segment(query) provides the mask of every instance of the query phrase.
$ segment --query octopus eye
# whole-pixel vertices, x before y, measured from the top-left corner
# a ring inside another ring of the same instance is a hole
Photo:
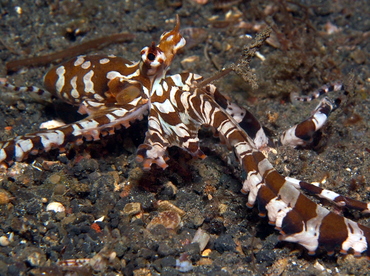
[[[150,61],[154,61],[155,59],[155,55],[153,53],[149,53],[148,56],[147,56]]]

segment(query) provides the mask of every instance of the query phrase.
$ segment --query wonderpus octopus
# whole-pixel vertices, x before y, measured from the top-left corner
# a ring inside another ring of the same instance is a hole
[[[148,116],[148,129],[143,143],[138,147],[136,160],[148,171],[153,164],[165,169],[168,161],[167,148],[174,146],[180,147],[195,157],[202,159],[206,157],[199,147],[198,131],[204,126],[210,127],[217,136],[233,151],[246,175],[242,188],[242,193],[248,194],[248,206],[252,207],[256,202],[261,215],[268,215],[269,222],[279,230],[281,240],[298,243],[307,248],[310,254],[314,254],[319,245],[332,254],[337,247],[345,254],[351,248],[356,256],[360,256],[364,251],[369,258],[370,228],[364,226],[330,211],[313,202],[301,193],[299,189],[329,200],[342,207],[352,208],[369,213],[369,205],[321,188],[309,183],[280,175],[260,150],[269,146],[269,140],[260,124],[251,113],[235,104],[220,93],[214,85],[204,82],[202,76],[192,73],[184,73],[167,76],[167,72],[175,55],[186,43],[179,31],[179,18],[174,29],[163,34],[158,45],[153,44],[142,49],[140,62],[132,62],[120,57],[110,56],[78,56],[50,70],[45,76],[44,83],[46,91],[72,105],[79,106],[79,112],[89,116],[77,122],[21,136],[0,143],[0,162],[10,165],[15,161],[25,160],[29,154],[35,155],[39,152],[57,148],[63,150],[69,144],[79,145],[86,140],[98,140],[102,136],[114,133],[115,129],[123,126],[127,128],[135,121]],[[322,127],[332,110],[336,108],[336,104],[326,97],[320,103],[310,118],[283,133],[280,139],[281,143],[295,147],[307,143],[312,137],[313,133]],[[318,90],[317,95],[334,90],[343,90],[342,84],[334,83]],[[44,90],[32,87],[22,89],[42,94]],[[1,79],[1,85],[16,89],[4,79]]]

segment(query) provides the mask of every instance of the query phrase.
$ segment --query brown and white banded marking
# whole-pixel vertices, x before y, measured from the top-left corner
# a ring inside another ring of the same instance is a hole
[[[238,123],[240,127],[244,129],[247,133],[253,140],[257,148],[262,150],[268,147],[273,147],[273,143],[267,136],[262,126],[252,113],[246,109],[241,107],[234,103],[230,102],[230,99],[221,94],[214,85],[210,84],[211,85],[207,85],[206,90],[213,96],[215,100],[228,114],[232,116],[234,120]]]
[[[9,81],[5,78],[0,78],[0,86],[7,88],[16,92],[30,92],[35,93],[39,95],[43,95],[46,91],[35,86],[29,86],[21,87],[15,86],[8,82]]]
[[[325,97],[321,101],[314,111],[312,115],[306,120],[294,126],[283,132],[280,138],[281,145],[288,145],[292,147],[302,146],[306,145],[312,141],[313,136],[326,122],[330,114],[333,110],[337,108],[336,104],[332,102],[329,98]]]
[[[266,208],[268,214],[270,223],[274,223],[282,235],[280,239],[285,241],[296,242],[307,248],[310,254],[314,254],[318,247],[322,246],[331,254],[336,247],[340,247],[342,253],[347,253],[351,247],[354,251],[356,256],[359,256],[362,252],[366,251],[369,258],[368,246],[370,239],[370,229],[357,223],[333,213],[318,205],[310,200],[299,192],[294,185],[279,174],[265,158],[258,153],[252,153],[256,156],[255,161],[261,159],[258,163],[259,175],[263,175],[262,180],[256,179],[247,181],[251,174],[249,174],[243,186],[248,185],[247,189],[254,195],[257,194],[256,198],[262,214]],[[241,162],[244,167],[250,162],[250,154],[245,156],[245,162]],[[248,199],[253,201],[254,197],[249,195]]]
[[[112,71],[116,72],[124,76],[129,75],[138,70],[138,64],[134,64],[137,66],[131,66],[133,63],[123,58],[117,57],[97,56],[80,56],[72,59],[50,70],[44,77],[44,85],[47,91],[51,93],[54,96],[74,105],[78,105],[85,100],[92,100],[102,102],[104,102],[107,98],[106,92],[109,91],[108,85],[109,81],[109,77],[108,73]]]
[[[347,252],[351,247],[357,255],[366,250],[370,235],[370,230],[365,227],[331,212],[313,202],[301,194],[294,185],[278,174],[267,159],[259,152],[251,139],[227,112],[223,111],[214,99],[206,97],[203,90],[193,85],[189,90],[183,91],[179,89],[167,90],[173,94],[164,98],[181,99],[176,101],[176,106],[172,106],[165,111],[182,115],[186,122],[188,116],[203,125],[209,125],[216,129],[221,138],[234,148],[235,152],[248,175],[243,186],[244,192],[249,192],[248,199],[249,206],[254,204],[257,200],[261,213],[267,212],[271,223],[275,224],[282,234],[281,239],[299,243],[308,249],[310,254],[314,253],[320,245],[326,248],[328,252],[332,252],[340,242],[341,252]],[[165,143],[158,142],[153,139],[146,140],[143,147],[139,150],[139,154],[146,157],[147,162],[150,158],[150,154],[143,154],[148,148],[153,149],[160,145],[166,145],[153,155],[154,159],[150,163],[158,163],[163,167],[163,163],[157,161],[168,146],[179,145],[178,139],[170,137],[170,133],[163,134],[164,130],[169,129],[168,124],[165,128],[158,120],[155,124],[156,135],[161,136]],[[318,120],[317,127],[324,122],[320,118],[323,114],[327,117],[334,106],[325,98],[316,110],[311,120]],[[336,235],[331,234],[337,224],[342,224]],[[197,136],[191,136],[189,131],[187,134],[179,137],[186,138],[191,137],[197,139]],[[187,112],[184,107],[191,108]],[[198,150],[198,140],[195,146]],[[157,114],[156,118],[162,115]],[[189,150],[183,145],[185,149]]]
[[[201,158],[205,157],[204,153],[199,149],[199,143],[198,132],[201,125],[190,111],[195,110],[188,98],[193,94],[190,91],[192,84],[197,80],[202,79],[199,75],[188,73],[176,75],[165,78],[163,81],[152,88],[156,91],[152,93],[151,100],[151,106],[148,121],[148,129],[144,143],[140,145],[137,153],[139,162],[143,162],[143,167],[148,170],[153,163],[163,168],[167,167],[166,161],[167,157],[165,153],[168,146],[177,146],[183,148],[193,155]]]
[[[320,97],[321,96],[330,92],[344,90],[346,94],[347,92],[344,86],[341,82],[337,81],[329,84],[327,84],[310,93],[309,95],[305,96],[300,95],[297,93],[291,93],[290,97],[292,102],[301,101],[308,102],[306,101],[311,101]]]
[[[259,208],[262,213],[267,210],[270,222],[276,224],[276,227],[280,229],[284,240],[298,242],[307,248],[310,252],[314,252],[320,244],[320,238],[325,240],[330,233],[323,231],[319,231],[324,219],[330,212],[314,203],[299,193],[297,189],[278,174],[266,158],[256,149],[254,144],[241,128],[230,119],[230,115],[221,111],[217,105],[208,99],[207,101],[209,105],[207,113],[200,110],[197,113],[204,115],[200,119],[204,124],[208,124],[215,128],[218,132],[235,150],[241,164],[248,173],[247,178],[243,186],[243,190],[249,192],[248,198],[248,202],[251,206],[257,200]],[[361,242],[351,239],[351,247],[356,248],[361,248]],[[302,210],[310,205],[314,207],[311,213]],[[330,248],[334,248],[335,244],[323,244]],[[205,95],[198,95],[197,99],[202,99]],[[347,228],[347,233],[349,237],[352,235]],[[342,249],[346,250],[346,245],[343,245]],[[196,106],[203,107],[202,103]],[[343,219],[341,216],[336,217]]]
[[[147,113],[148,107],[147,103],[143,103],[130,110],[128,110],[121,108],[113,108],[102,115],[96,115],[82,120],[75,123],[62,126],[55,129],[43,130],[35,133],[17,137],[11,141],[0,142],[0,162],[4,161],[10,164],[14,161],[20,161],[25,159],[29,154],[33,155],[37,154],[41,151],[48,151],[52,149],[58,149],[63,152],[67,144],[74,144],[79,145],[83,143],[82,137],[88,140],[99,140],[101,135],[114,134],[114,129],[123,126],[127,128],[130,126],[130,123],[136,120],[141,120]]]
[[[330,201],[337,205],[339,207],[346,207],[352,209],[359,210],[365,214],[370,213],[370,203],[366,203],[341,195],[330,190],[324,189],[314,184],[288,177],[285,177],[286,180],[298,189],[302,189],[308,193]]]

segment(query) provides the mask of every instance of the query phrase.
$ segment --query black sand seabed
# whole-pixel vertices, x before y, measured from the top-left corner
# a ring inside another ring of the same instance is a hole
[[[352,255],[342,256],[337,253],[330,257],[323,251],[312,257],[299,245],[279,242],[277,232],[258,216],[256,208],[250,210],[245,207],[246,197],[239,192],[243,175],[231,154],[206,130],[202,131],[202,148],[209,157],[204,160],[193,160],[180,149],[171,149],[169,167],[164,171],[156,169],[144,173],[134,161],[136,149],[143,139],[147,124],[143,121],[100,141],[86,143],[63,155],[53,151],[15,165],[0,176],[1,196],[10,198],[9,202],[0,206],[0,236],[10,237],[10,242],[2,241],[0,248],[0,275],[267,275],[367,275],[370,263],[364,258],[355,259]],[[138,61],[141,48],[159,39],[160,34],[173,28],[175,13],[180,15],[182,28],[204,28],[203,32],[195,29],[190,40],[195,46],[180,53],[171,67],[171,74],[187,70],[208,77],[217,72],[216,65],[222,67],[238,60],[242,49],[249,41],[245,34],[255,35],[255,30],[269,14],[280,39],[263,46],[260,52],[267,60],[255,58],[251,65],[257,76],[258,89],[254,90],[234,73],[218,81],[217,87],[239,104],[249,108],[274,135],[307,117],[318,102],[293,104],[289,102],[289,92],[310,91],[330,81],[341,80],[348,84],[351,93],[334,114],[324,129],[321,141],[315,150],[296,150],[279,147],[277,155],[270,154],[270,160],[282,174],[310,181],[327,180],[322,186],[364,201],[369,201],[369,100],[370,6],[367,1],[304,1],[305,8],[297,4],[273,1],[241,1],[224,10],[215,8],[221,0],[202,5],[189,1],[11,1],[0,2],[0,40],[1,78],[6,76],[5,63],[17,59],[52,53],[106,35],[128,31],[136,36],[132,42],[111,45],[89,53],[114,54]],[[44,103],[24,94],[16,96],[1,87],[0,117],[1,140],[36,131],[42,122],[60,117],[70,122],[75,121],[74,111],[64,106]],[[182,223],[175,232],[158,225],[149,231],[146,226],[159,212],[158,200],[167,200],[184,211]],[[42,77],[51,65],[23,69],[9,76],[9,80],[17,85],[42,85]],[[198,227],[212,236],[207,246],[209,257],[202,257],[198,247],[190,243]],[[67,269],[57,265],[57,261],[86,258],[97,260],[94,266]],[[193,270],[182,274],[175,266],[177,258],[187,256],[193,265]],[[60,202],[66,207],[66,212],[55,213],[45,211],[49,202]],[[344,211],[347,216],[366,225],[370,225],[369,218],[354,212]],[[129,209],[127,203],[141,203],[141,211],[134,216]],[[192,63],[180,62],[192,56],[196,57]]]

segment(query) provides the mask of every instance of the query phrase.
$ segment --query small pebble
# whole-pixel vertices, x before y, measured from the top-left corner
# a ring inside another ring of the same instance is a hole
[[[90,266],[92,267],[94,271],[98,271],[101,272],[106,270],[107,268],[108,263],[107,259],[102,256],[102,254],[97,254],[91,258],[89,262]]]
[[[228,209],[228,206],[225,204],[220,204],[219,207],[219,212],[221,215],[225,213]]]
[[[211,249],[205,249],[201,254],[202,257],[208,257],[212,251]]]
[[[177,213],[181,216],[185,215],[185,211],[184,211],[176,206],[170,202],[166,200],[161,201],[160,199],[157,203],[159,212],[160,211],[173,211]]]
[[[123,211],[124,215],[131,216],[133,216],[141,212],[142,209],[141,204],[142,203],[134,202],[133,203],[129,203],[124,206]]]
[[[10,194],[11,193],[9,193],[3,189],[0,189],[0,205],[4,205],[10,202],[12,198]]]
[[[209,258],[201,258],[197,263],[198,266],[209,266],[213,264],[213,260]]]
[[[161,192],[162,195],[165,195],[169,197],[170,198],[174,197],[177,194],[178,190],[176,186],[170,181],[169,181],[164,184],[163,189]]]
[[[63,184],[56,184],[54,188],[54,195],[63,195],[67,190],[66,186]]]
[[[35,267],[42,266],[45,262],[45,253],[44,253],[40,250],[41,251],[36,250],[32,252],[27,256],[27,260],[30,265]]]
[[[317,261],[316,261],[314,265],[315,268],[320,271],[325,271],[325,267]]]
[[[7,236],[1,236],[0,239],[0,245],[6,247],[4,246],[8,246],[10,243],[10,242]]]
[[[214,247],[218,252],[222,253],[226,251],[231,251],[235,250],[236,245],[231,235],[227,234],[222,234],[224,235],[220,235],[214,242]]]
[[[149,230],[153,229],[156,225],[160,224],[164,226],[167,229],[171,229],[176,230],[181,224],[181,218],[179,214],[177,212],[173,211],[165,211],[160,213],[151,220],[147,226],[148,231]]]
[[[46,208],[46,211],[63,212],[65,212],[65,208],[62,203],[56,202],[52,202],[48,204]]]
[[[147,268],[141,268],[136,270],[135,270],[132,272],[134,276],[152,275],[150,270]]]
[[[50,183],[54,184],[58,184],[60,182],[61,178],[62,177],[58,174],[52,174],[49,178]]]
[[[198,243],[199,245],[200,251],[203,251],[206,246],[208,243],[210,239],[210,235],[204,230],[200,228],[196,231],[196,232],[192,241],[192,243]]]
[[[184,272],[182,273],[188,272],[192,270],[193,270],[193,268],[192,264],[189,260],[181,261],[178,259],[176,261],[176,267],[179,271],[180,272]]]

